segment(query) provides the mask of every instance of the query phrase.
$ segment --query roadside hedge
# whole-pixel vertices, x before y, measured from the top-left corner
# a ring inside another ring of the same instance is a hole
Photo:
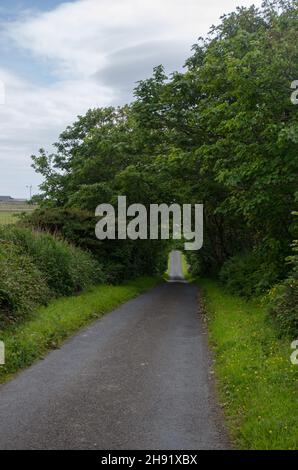
[[[0,245],[0,270],[1,274],[0,279],[0,329],[17,319],[21,319],[27,314],[35,308],[38,303],[47,303],[51,295],[45,279],[30,257],[18,246],[11,242],[1,240]]]
[[[277,324],[280,330],[284,334],[288,334],[296,338],[298,334],[298,240],[293,241],[293,255],[286,260],[291,264],[293,268],[286,280],[272,288],[269,293],[269,312],[270,314]]]
[[[166,241],[154,240],[98,240],[95,235],[95,227],[98,219],[90,212],[76,208],[68,207],[62,207],[58,208],[40,208],[31,213],[24,216],[21,223],[26,227],[36,230],[46,231],[55,236],[57,234],[69,243],[89,252],[101,265],[107,282],[113,284],[117,284],[139,276],[149,275],[150,276],[160,275],[166,270],[168,249]]]
[[[17,319],[31,311],[39,304],[45,304],[50,298],[74,294],[94,284],[104,282],[104,276],[100,265],[90,254],[58,237],[49,233],[16,226],[0,227],[0,270],[1,274],[0,285],[0,316],[3,321]]]

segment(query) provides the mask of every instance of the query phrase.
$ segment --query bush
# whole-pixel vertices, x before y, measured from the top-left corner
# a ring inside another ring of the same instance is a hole
[[[96,255],[96,249],[99,247],[100,243],[95,236],[95,227],[97,220],[94,215],[87,211],[74,208],[41,208],[23,216],[23,224],[28,227],[41,231],[46,231],[54,235],[58,234],[64,239],[75,245],[80,247],[85,250],[91,251]]]
[[[274,287],[269,293],[269,312],[276,322],[284,334],[298,335],[298,244],[296,240],[294,247],[294,255],[288,258],[288,259],[293,266],[293,270],[284,282]]]
[[[0,239],[0,270],[1,274],[0,281],[0,328],[8,323],[22,318],[33,310],[37,304],[46,303],[50,297],[50,292],[43,275],[35,265],[29,256],[25,254],[21,248],[8,241],[4,241]]]
[[[73,287],[73,292],[77,292],[86,288],[93,284],[105,282],[105,277],[103,273],[102,269],[99,263],[93,258],[91,254],[71,245],[68,245],[69,253],[70,256],[69,261],[71,283]]]
[[[36,266],[43,275],[50,289],[56,296],[63,295],[70,295],[98,282],[103,281],[103,275],[100,266],[89,253],[85,252],[78,248],[71,245],[65,241],[45,232],[40,232],[25,228],[12,226],[11,227],[0,230],[0,236],[5,239],[12,242],[22,249],[33,261]]]
[[[95,235],[95,227],[98,220],[94,215],[87,211],[74,208],[42,208],[36,210],[31,214],[24,217],[22,222],[27,227],[50,232],[53,235],[58,234],[69,242],[92,254],[95,259],[99,261],[105,275],[107,282],[114,284],[140,276],[161,274],[165,269],[167,261],[166,256],[167,251],[165,243],[159,241],[151,240],[146,241],[140,240],[135,241],[127,240],[98,240]]]
[[[96,238],[95,233],[95,227],[98,220],[89,212],[75,208],[41,208],[28,215],[23,218],[23,224],[36,230],[46,231],[54,235],[62,237],[72,244],[92,254],[96,260],[100,261],[106,276],[108,283],[118,283],[134,274],[128,266],[132,250],[132,245],[129,249],[129,244],[124,241],[112,240],[101,241]]]
[[[273,317],[282,333],[286,335],[291,335],[298,336],[298,279],[289,278],[283,283],[274,287],[269,294],[271,298],[269,306],[269,314]]]
[[[219,273],[220,280],[228,289],[232,293],[245,297],[249,297],[253,295],[260,295],[272,287],[273,284],[277,282],[281,274],[281,267],[275,262],[262,259],[262,256],[256,252],[253,252],[242,255],[235,255],[224,263]]]

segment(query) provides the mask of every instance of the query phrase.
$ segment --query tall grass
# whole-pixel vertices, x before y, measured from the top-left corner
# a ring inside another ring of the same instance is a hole
[[[50,297],[50,291],[47,285],[44,277],[28,255],[19,247],[9,241],[1,241],[0,246],[0,327],[6,326],[17,318],[22,320],[25,315],[31,312],[38,303],[45,303]]]
[[[0,225],[7,225],[16,223],[18,219],[18,215],[20,214],[14,212],[8,211],[0,211]]]
[[[33,260],[36,265],[45,276],[50,289],[57,295],[67,295],[82,290],[90,285],[103,281],[103,275],[98,264],[91,255],[61,239],[46,232],[40,232],[25,228],[17,227],[10,227],[5,230],[5,236],[17,245],[22,247],[25,251]]]
[[[36,208],[36,206],[32,205],[25,202],[0,202],[0,225],[4,225],[13,224],[17,222],[20,215],[24,213],[32,213]]]
[[[67,295],[79,292],[92,285],[103,281],[104,277],[99,263],[93,259],[92,255],[50,234],[16,226],[0,227],[0,248],[2,267],[2,274],[0,284],[0,316],[4,322],[8,318],[17,320],[39,304],[44,304],[52,297]]]

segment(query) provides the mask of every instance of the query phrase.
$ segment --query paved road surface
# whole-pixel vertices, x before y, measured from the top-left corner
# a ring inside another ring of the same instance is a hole
[[[184,279],[182,270],[181,255],[179,251],[172,251],[170,259],[170,276],[169,278],[170,282],[177,282],[175,281],[185,282]]]
[[[228,447],[226,438],[214,399],[209,379],[209,363],[206,339],[198,312],[196,287],[186,283],[172,282],[161,285],[120,307],[85,329],[64,344],[61,348],[50,353],[46,358],[20,374],[12,381],[0,387],[0,449],[204,449],[220,449]]]

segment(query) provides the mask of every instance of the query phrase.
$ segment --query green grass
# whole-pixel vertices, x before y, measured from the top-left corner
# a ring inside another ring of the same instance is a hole
[[[51,349],[59,347],[64,340],[84,326],[125,302],[157,284],[161,280],[147,277],[138,279],[119,286],[102,285],[95,287],[80,295],[58,299],[52,302],[49,306],[41,308],[26,321],[4,331],[0,331],[0,340],[5,342],[6,364],[0,367],[0,382],[6,381],[15,373],[21,369],[30,365],[39,359]]]
[[[166,282],[169,278],[171,266],[171,261],[170,252],[168,256],[167,269],[163,276],[163,278]]]
[[[36,205],[32,205],[27,202],[23,201],[25,202],[0,202],[0,211],[20,212],[24,211],[33,210],[36,208]]]
[[[0,225],[4,225],[16,223],[18,219],[18,215],[19,215],[25,212],[31,212],[36,209],[37,205],[31,205],[25,202],[0,202]]]
[[[182,272],[185,279],[186,280],[190,282],[194,281],[193,280],[192,277],[189,272],[189,266],[186,257],[184,253],[182,253],[181,256],[182,268]]]
[[[15,223],[17,220],[17,214],[13,212],[7,211],[0,211],[0,225],[5,225]]]
[[[292,351],[290,347],[291,339],[279,339],[277,332],[267,319],[265,308],[230,295],[215,283],[209,280],[200,280],[199,284],[203,289],[205,306],[209,331],[210,342],[215,354],[215,373],[217,377],[221,403],[224,409],[229,429],[237,447],[244,449],[288,449],[298,449],[298,433],[297,429],[298,411],[298,366],[291,365],[290,356]]]

